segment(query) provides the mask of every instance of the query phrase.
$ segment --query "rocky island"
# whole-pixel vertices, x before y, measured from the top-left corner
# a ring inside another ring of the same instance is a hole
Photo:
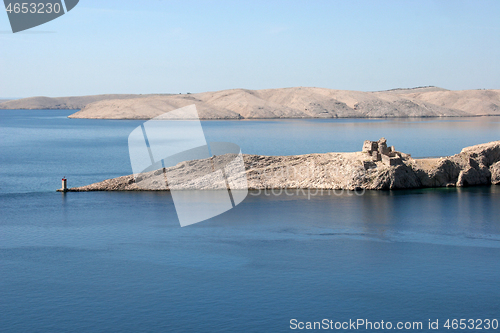
[[[465,148],[458,154],[451,156],[438,158],[414,159],[409,155],[398,151],[392,146],[388,146],[386,140],[383,138],[377,141],[365,141],[360,152],[312,154],[291,156],[240,155],[244,164],[242,175],[246,181],[240,184],[234,183],[231,189],[246,186],[251,190],[276,189],[375,190],[386,190],[443,187],[459,187],[483,185],[500,185],[500,140]],[[185,190],[208,190],[226,188],[227,182],[217,185],[203,177],[210,173],[214,165],[224,165],[229,168],[236,154],[225,154],[207,159],[181,162],[174,166],[140,174],[124,176],[81,187],[70,188],[69,191],[121,191],[168,190],[174,185],[178,190],[180,183]]]

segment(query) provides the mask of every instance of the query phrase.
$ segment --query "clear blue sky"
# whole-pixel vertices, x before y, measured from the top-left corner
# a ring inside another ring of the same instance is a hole
[[[216,1],[116,0],[112,1],[80,0],[78,6],[62,17],[23,33],[12,34],[6,13],[0,13],[0,97],[61,96],[109,93],[162,93],[197,92],[236,88],[260,89],[299,86],[308,86],[367,91],[427,85],[434,85],[450,89],[500,88],[500,1],[372,1],[323,1],[319,0],[289,1]]]

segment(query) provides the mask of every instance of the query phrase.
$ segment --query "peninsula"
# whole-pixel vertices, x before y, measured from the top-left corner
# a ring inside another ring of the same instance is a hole
[[[397,118],[420,117],[460,117],[500,115],[500,90],[471,90],[453,91],[430,86],[408,89],[395,89],[386,91],[368,92],[308,87],[299,87],[258,90],[236,89],[190,94],[123,95],[105,95],[57,98],[37,97],[14,100],[0,103],[0,109],[81,109],[68,118],[103,119],[150,119],[170,111],[189,105],[195,104],[201,119],[272,119],[295,118]]]
[[[394,147],[388,146],[386,140],[383,138],[377,141],[365,141],[361,152],[313,154],[290,156],[275,156],[243,155],[244,172],[249,190],[270,189],[295,189],[356,190],[360,189],[373,190],[385,190],[442,187],[459,187],[483,185],[500,185],[500,141],[497,141],[465,148],[458,154],[448,157],[425,159],[413,159],[410,155],[397,151]],[[203,179],[203,175],[208,174],[207,165],[228,165],[228,161],[235,157],[227,155],[213,156],[209,159],[182,162],[172,167],[135,175],[124,176],[81,187],[72,188],[68,191],[121,191],[168,190],[170,182],[175,181],[177,189],[181,183],[185,190],[207,190],[214,189],[213,184]]]

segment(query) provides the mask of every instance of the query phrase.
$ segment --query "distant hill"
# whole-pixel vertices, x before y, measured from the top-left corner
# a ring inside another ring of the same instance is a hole
[[[58,97],[54,98],[42,96],[11,100],[0,100],[0,109],[72,109],[76,110],[84,108],[88,104],[99,101],[112,99],[116,100],[123,99],[140,98],[154,95],[124,94],[107,94],[103,95],[80,96],[74,97]]]
[[[426,87],[411,89],[397,89],[388,91],[372,92],[349,91],[320,88],[296,87],[292,88],[257,90],[236,89],[212,92],[165,96],[154,96],[138,99],[106,100],[90,104],[80,111],[70,116],[72,118],[119,119],[149,119],[169,111],[192,104],[196,105],[201,119],[248,119],[271,118],[350,118],[395,117],[453,117],[483,115],[500,115],[500,90],[479,90],[451,91],[435,87]]]
[[[421,92],[442,91],[450,91],[448,90],[443,88],[432,86],[420,86],[422,87],[406,88],[398,88],[381,91],[377,91],[380,92],[385,92],[401,94],[405,94],[410,92],[414,93],[415,92]]]
[[[109,95],[57,98],[52,99],[39,97],[9,101],[0,104],[0,108],[22,108],[41,109],[45,108],[72,109],[82,109],[68,117],[73,118],[110,119],[149,119],[184,106],[195,104],[202,119],[256,119],[279,118],[347,118],[412,117],[454,117],[488,115],[500,115],[500,90],[474,90],[452,91],[436,87],[419,87],[411,89],[396,89],[385,91],[369,92],[338,90],[309,87],[288,88],[257,90],[237,89],[191,94],[165,95]]]

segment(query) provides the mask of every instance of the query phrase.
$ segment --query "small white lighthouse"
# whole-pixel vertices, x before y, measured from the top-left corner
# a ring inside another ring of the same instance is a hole
[[[62,179],[62,186],[61,191],[63,192],[67,192],[67,180],[64,176]]]

